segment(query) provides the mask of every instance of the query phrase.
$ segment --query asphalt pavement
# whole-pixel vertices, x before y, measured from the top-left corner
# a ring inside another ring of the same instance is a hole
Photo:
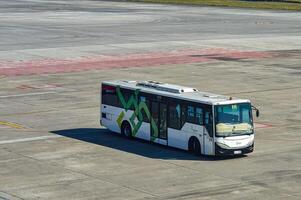
[[[301,12],[296,12],[210,7],[163,5],[111,1],[25,0],[0,0],[0,199],[182,199],[205,199],[224,200],[247,199],[296,200],[301,199],[301,72]],[[203,91],[250,99],[261,111],[261,116],[255,120],[255,151],[247,156],[232,158],[196,157],[187,152],[141,141],[125,139],[99,126],[99,103],[100,81],[109,79],[154,80],[195,87]]]

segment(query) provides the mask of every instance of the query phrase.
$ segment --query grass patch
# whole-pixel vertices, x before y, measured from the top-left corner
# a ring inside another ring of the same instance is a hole
[[[300,11],[301,9],[301,0],[286,0],[262,1],[250,1],[244,0],[246,1],[240,0],[131,0],[129,1],[140,2],[156,3],[173,4],[195,5],[213,6],[232,7],[246,8],[265,9],[286,10],[293,10]]]

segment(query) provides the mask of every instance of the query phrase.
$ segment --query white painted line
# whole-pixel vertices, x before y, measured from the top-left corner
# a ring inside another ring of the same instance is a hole
[[[48,136],[43,136],[35,137],[25,138],[10,140],[6,140],[0,141],[0,145],[5,144],[9,144],[21,142],[27,142],[32,141],[45,140],[55,138],[59,138],[64,136],[58,135],[46,135]]]
[[[40,95],[51,94],[58,93],[54,91],[50,91],[52,92],[42,92],[32,93],[20,94],[12,95],[0,96],[0,99],[3,98],[19,97],[30,96]]]
[[[14,195],[11,195],[2,191],[0,191],[0,199],[3,200],[1,199],[6,200],[20,200],[22,199]]]
[[[22,83],[32,81],[29,79],[22,79],[20,80],[8,80],[8,82],[15,83]]]
[[[4,69],[17,68],[21,68],[18,66],[1,66],[1,63],[0,65],[0,69]]]

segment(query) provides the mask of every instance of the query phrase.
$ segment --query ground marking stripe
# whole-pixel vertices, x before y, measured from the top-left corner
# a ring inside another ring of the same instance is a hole
[[[42,92],[32,93],[20,94],[12,95],[0,96],[0,99],[3,98],[19,97],[30,96],[38,95],[51,94],[58,93],[53,91],[51,92]]]
[[[264,123],[254,122],[254,125],[255,129],[265,128],[269,128],[273,127],[273,125]]]
[[[13,128],[20,129],[22,129],[25,128],[20,125],[15,123],[6,122],[4,121],[0,121],[0,125],[1,125]]]
[[[64,136],[58,135],[45,135],[47,136],[43,136],[35,137],[25,138],[10,140],[6,140],[0,141],[0,145],[5,144],[9,144],[21,142],[28,142],[32,141],[45,140],[55,138],[59,138]]]
[[[153,52],[138,54],[133,53],[129,54],[113,55],[109,56],[97,55],[92,56],[72,58],[67,60],[63,59],[49,59],[29,60],[18,62],[19,61],[5,62],[0,63],[0,75],[11,76],[56,73],[62,73],[83,71],[90,70],[98,70],[122,68],[141,67],[152,67],[164,65],[170,65],[192,63],[198,63],[233,60],[250,59],[257,59],[272,58],[276,56],[276,53],[259,51],[246,51],[217,48],[211,48],[207,49],[185,49],[169,52]]]

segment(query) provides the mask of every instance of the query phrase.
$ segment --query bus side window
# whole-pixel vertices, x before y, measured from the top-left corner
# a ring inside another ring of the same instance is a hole
[[[149,111],[151,110],[147,111],[143,109],[142,108],[140,112],[141,112],[143,117],[143,121],[149,123],[149,118],[147,116],[146,112],[151,112]],[[146,105],[148,110],[149,108],[149,103],[148,99],[144,96],[139,96],[139,103],[142,102],[144,102]]]
[[[129,98],[133,98],[134,97],[135,99],[134,92],[131,90],[125,89],[121,89],[121,92],[126,102],[127,102],[131,99]],[[135,110],[135,108],[134,104],[131,104],[130,108],[128,109],[132,110]]]
[[[187,105],[183,104],[181,106],[181,127],[183,127],[183,126],[186,122],[186,110],[187,112],[186,106]]]
[[[190,123],[195,123],[195,108],[192,106],[187,106],[187,116],[186,121]]]
[[[203,112],[202,108],[196,108],[196,124],[201,125],[203,125]]]
[[[180,130],[182,126],[181,125],[181,107],[179,103],[170,103],[169,108],[169,125],[167,125],[171,128],[177,129]]]
[[[212,121],[212,117],[210,112],[205,112],[205,126],[210,137],[213,137]]]

